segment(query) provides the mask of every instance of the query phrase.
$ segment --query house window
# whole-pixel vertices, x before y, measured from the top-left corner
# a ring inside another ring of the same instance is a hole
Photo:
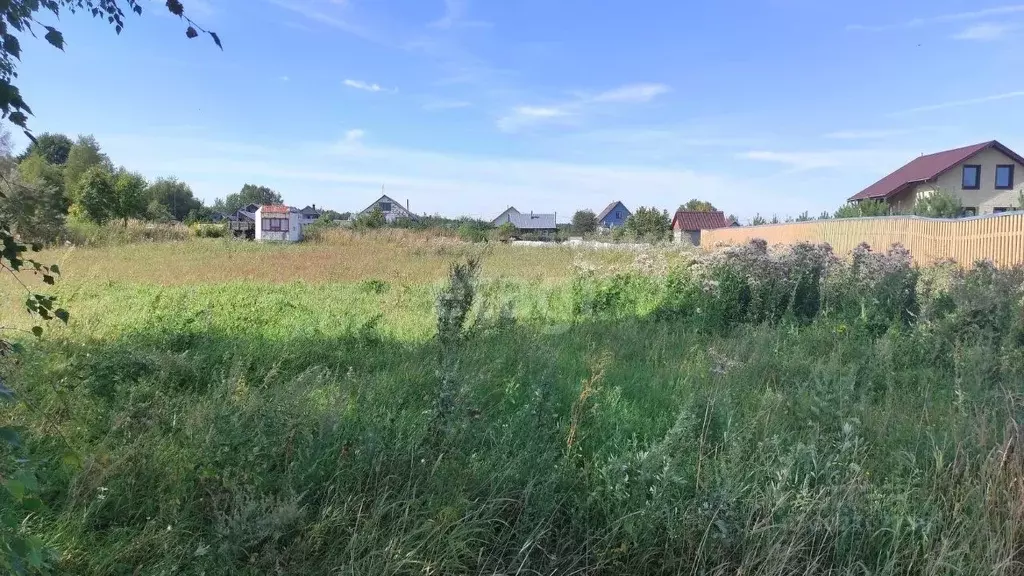
[[[963,207],[961,210],[961,217],[971,217],[977,215],[977,207]]]
[[[1007,207],[994,207],[993,209],[993,213],[995,214],[1007,212],[1011,211],[1011,208]]]
[[[1014,182],[1014,165],[997,165],[995,175],[995,188],[1005,190],[1013,188]]]
[[[277,231],[288,230],[288,220],[279,218],[264,218],[262,221],[262,229],[265,231]]]
[[[621,220],[622,216],[621,217],[621,212],[616,211],[615,214],[615,219],[617,220]]]
[[[390,202],[380,202],[379,205],[380,211],[386,213],[391,212],[392,208],[392,203]]]
[[[981,165],[964,165],[962,176],[962,188],[966,190],[975,190],[980,189],[980,181]]]

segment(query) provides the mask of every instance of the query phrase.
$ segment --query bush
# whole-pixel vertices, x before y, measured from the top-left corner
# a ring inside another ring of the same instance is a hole
[[[197,222],[188,227],[192,236],[199,238],[221,238],[229,236],[227,225],[221,224],[205,223]]]
[[[122,245],[143,242],[161,242],[184,241],[190,237],[190,229],[179,223],[170,223],[162,224],[130,220],[126,226],[119,223],[111,223],[102,225],[78,219],[72,219],[66,224],[62,240],[78,246],[99,246]]]

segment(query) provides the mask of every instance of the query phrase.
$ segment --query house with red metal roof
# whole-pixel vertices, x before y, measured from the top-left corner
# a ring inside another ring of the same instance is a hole
[[[850,198],[850,202],[873,200],[886,201],[893,213],[910,213],[918,200],[938,190],[949,191],[962,201],[964,215],[990,214],[1020,209],[1020,190],[1015,175],[1024,175],[1024,158],[995,140],[974,145],[920,156]]]
[[[732,223],[725,217],[722,211],[686,211],[680,210],[675,213],[672,223],[673,237],[676,242],[688,241],[695,246],[700,246],[701,231],[705,230],[730,227]]]

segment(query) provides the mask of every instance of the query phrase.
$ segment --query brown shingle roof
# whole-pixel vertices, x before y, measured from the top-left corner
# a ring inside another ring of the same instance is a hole
[[[272,213],[289,213],[289,208],[284,205],[263,205],[261,208],[263,214]]]
[[[988,148],[995,148],[1017,162],[1024,164],[1024,158],[995,140],[918,157],[850,198],[849,201],[873,199],[887,199],[914,184],[925,182],[935,179],[941,174]]]
[[[712,229],[729,227],[729,223],[721,211],[704,212],[702,211],[676,211],[671,227],[675,230],[691,231]]]

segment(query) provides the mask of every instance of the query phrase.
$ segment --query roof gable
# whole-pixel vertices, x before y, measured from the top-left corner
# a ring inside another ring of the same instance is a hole
[[[672,226],[673,230],[691,231],[724,228],[731,226],[721,211],[713,211],[709,212],[701,211],[677,211],[673,219]]]
[[[554,214],[536,214],[532,213],[528,214],[517,213],[507,215],[508,220],[516,229],[523,230],[553,230],[557,228]]]
[[[993,148],[1020,164],[1024,164],[1024,158],[995,140],[987,142],[926,155],[918,157],[850,198],[849,201],[855,201],[871,199],[887,199],[914,184],[930,181],[981,152]]]
[[[623,210],[627,213],[627,216],[631,215],[631,211],[620,201],[613,201],[599,214],[597,218],[598,222],[602,221],[614,210],[618,207],[621,206]]]

